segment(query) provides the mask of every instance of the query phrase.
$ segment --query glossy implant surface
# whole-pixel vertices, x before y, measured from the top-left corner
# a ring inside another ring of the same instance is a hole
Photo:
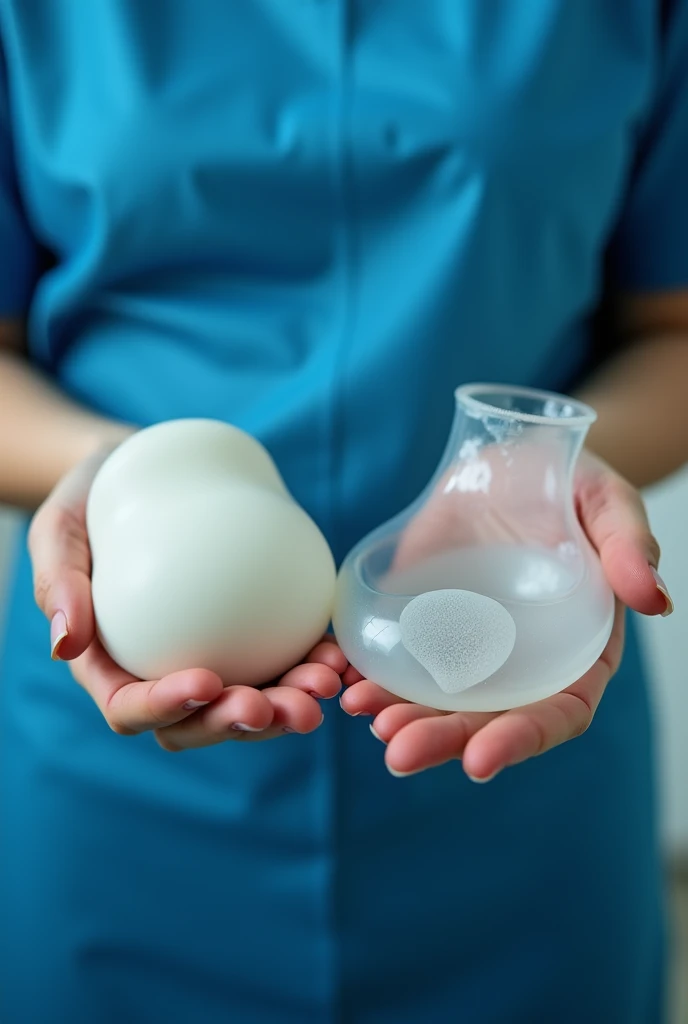
[[[333,621],[337,638],[348,658],[361,673],[401,697],[440,709],[495,711],[530,703],[566,688],[587,671],[602,652],[611,632],[615,604],[598,558],[579,525],[574,509],[572,482],[576,460],[595,412],[567,397],[539,391],[495,385],[469,385],[457,390],[455,420],[445,454],[429,486],[412,506],[365,538],[348,556],[339,572]]]

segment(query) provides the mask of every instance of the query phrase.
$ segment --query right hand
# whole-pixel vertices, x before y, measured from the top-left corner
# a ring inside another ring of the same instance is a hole
[[[264,740],[292,733],[308,733],[318,728],[323,718],[318,699],[336,697],[348,663],[336,644],[325,639],[312,650],[303,663],[290,670],[276,684],[260,690],[246,686],[225,686],[217,674],[201,668],[178,671],[155,681],[140,681],[112,661],[97,637],[90,582],[91,558],[86,527],[86,505],[90,486],[101,464],[112,450],[112,446],[79,463],[57,485],[33,517],[29,532],[29,547],[33,568],[35,597],[38,604],[51,623],[51,647],[53,658],[68,661],[74,678],[90,694],[112,730],[126,736],[150,730],[164,749],[174,751],[211,745],[228,740]]]

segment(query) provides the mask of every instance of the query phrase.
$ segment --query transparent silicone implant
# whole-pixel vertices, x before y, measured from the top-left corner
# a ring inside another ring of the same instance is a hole
[[[612,628],[614,600],[597,555],[580,527],[574,506],[573,483],[576,462],[595,413],[591,408],[562,395],[519,387],[475,384],[458,388],[454,423],[444,455],[430,484],[412,506],[362,540],[347,557],[339,572],[333,620],[336,637],[348,659],[363,675],[403,698],[443,710],[497,711],[527,704],[565,689],[585,673],[603,652]]]

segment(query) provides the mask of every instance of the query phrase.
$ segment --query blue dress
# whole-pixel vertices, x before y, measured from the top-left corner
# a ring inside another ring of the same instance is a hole
[[[480,378],[570,389],[591,358],[591,319],[604,288],[648,290],[688,285],[688,206],[683,197],[688,159],[688,5],[650,0],[499,0],[205,0],[97,0],[0,0],[0,315],[27,316],[32,359],[70,395],[107,415],[141,424],[198,414],[228,420],[257,435],[273,454],[291,491],[321,526],[340,560],[357,539],[415,497],[435,466],[450,426],[455,385]],[[497,1024],[659,1024],[662,1018],[663,922],[649,709],[633,632],[622,667],[586,736],[476,787],[455,763],[402,781],[391,777],[364,719],[348,719],[333,702],[316,734],[249,746],[229,743],[172,757],[147,736],[115,737],[63,665],[49,662],[47,624],[33,604],[30,567],[21,539],[0,673],[0,1017],[5,1024]]]

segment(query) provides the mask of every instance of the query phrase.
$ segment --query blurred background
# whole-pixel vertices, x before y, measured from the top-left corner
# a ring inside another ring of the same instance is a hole
[[[663,550],[661,570],[676,604],[676,613],[667,619],[641,620],[643,636],[653,683],[660,757],[661,792],[663,807],[663,833],[674,936],[672,982],[672,1024],[688,1024],[688,620],[685,613],[688,607],[688,466],[681,474],[646,495],[653,525]],[[7,577],[11,565],[13,532],[17,520],[10,511],[0,506],[0,622],[2,617]]]

